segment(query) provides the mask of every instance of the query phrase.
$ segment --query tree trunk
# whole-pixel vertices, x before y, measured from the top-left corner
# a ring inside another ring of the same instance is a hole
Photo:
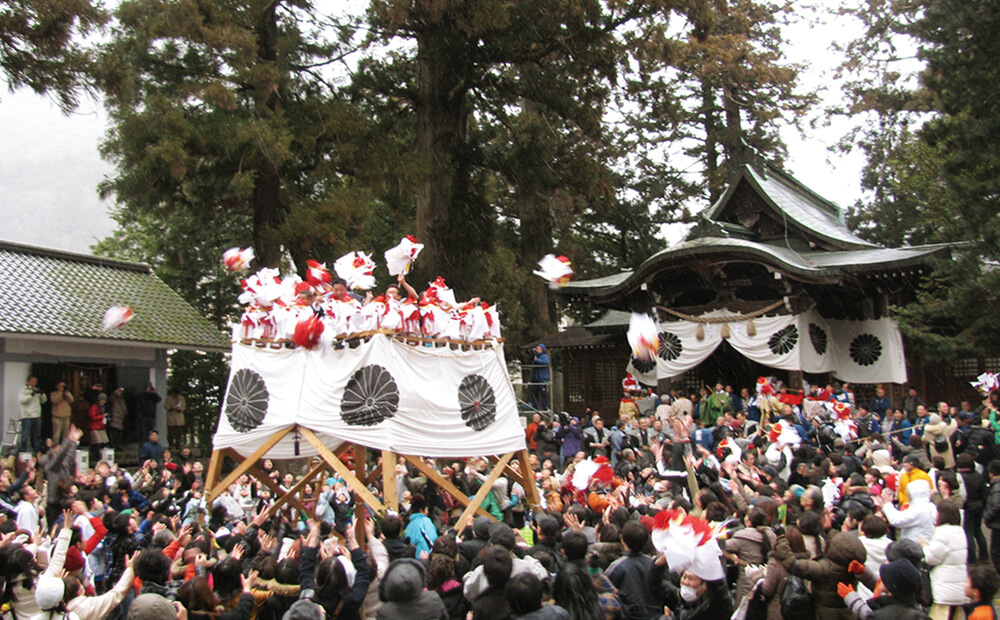
[[[461,152],[466,138],[467,109],[465,99],[468,87],[463,81],[463,74],[454,39],[446,32],[433,31],[418,37],[417,68],[418,91],[417,108],[417,148],[424,178],[417,196],[417,236],[425,246],[420,258],[422,272],[432,275],[444,275],[451,280],[464,281],[462,249],[466,246],[461,242],[465,229],[461,217],[463,202],[468,199],[467,167],[462,164]]]
[[[259,156],[259,165],[251,198],[252,219],[253,227],[252,234],[257,263],[260,266],[279,267],[281,259],[281,245],[279,241],[278,228],[282,225],[284,206],[282,202],[280,172],[263,151]],[[255,29],[258,62],[262,65],[277,62],[278,19],[276,9],[276,2],[268,2]],[[255,100],[268,109],[270,113],[276,115],[280,114],[280,99],[277,84],[256,85]]]

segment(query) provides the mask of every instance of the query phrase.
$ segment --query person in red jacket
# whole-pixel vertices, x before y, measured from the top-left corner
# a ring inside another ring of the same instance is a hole
[[[97,402],[90,407],[88,418],[88,437],[91,447],[91,457],[95,460],[99,457],[101,449],[105,447],[108,443],[108,437],[105,429],[106,409],[107,398],[106,394],[102,393],[98,397]]]

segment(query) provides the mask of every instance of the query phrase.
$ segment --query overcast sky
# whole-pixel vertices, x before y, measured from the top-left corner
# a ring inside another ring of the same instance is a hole
[[[107,115],[97,103],[85,99],[77,111],[68,117],[46,98],[24,91],[0,96],[0,148],[4,154],[0,161],[0,239],[78,252],[87,252],[92,244],[111,233],[115,225],[108,213],[112,203],[98,199],[97,184],[113,170],[98,154],[98,147],[106,128]],[[790,130],[784,137],[789,148],[787,171],[821,195],[846,208],[861,196],[858,179],[863,161],[857,154],[846,158],[832,155],[828,148],[836,143],[849,127],[844,123],[810,132],[805,138]],[[834,37],[848,37],[857,34],[854,25],[839,19],[821,27],[797,26],[785,30],[790,43],[789,54],[795,61],[808,65],[802,82],[806,88],[814,89],[830,82],[830,71],[835,58],[828,48]]]

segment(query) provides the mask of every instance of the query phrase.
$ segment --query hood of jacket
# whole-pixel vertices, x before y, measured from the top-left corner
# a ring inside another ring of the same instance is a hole
[[[425,568],[421,562],[410,559],[394,560],[388,568],[380,583],[379,588],[380,599],[386,602],[407,602],[416,599],[424,589],[425,583]]]
[[[867,552],[864,546],[854,532],[840,532],[835,534],[831,531],[831,539],[827,550],[826,557],[838,565],[845,567],[854,559],[863,564],[867,558]]]
[[[918,479],[912,480],[906,485],[906,492],[911,504],[924,503],[930,502],[931,489],[930,484],[926,479]]]

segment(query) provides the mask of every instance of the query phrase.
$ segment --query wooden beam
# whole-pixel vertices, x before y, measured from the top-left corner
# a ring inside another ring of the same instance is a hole
[[[206,490],[214,487],[218,481],[218,479],[221,469],[224,453],[218,450],[213,450],[206,475],[205,484]]]
[[[462,523],[468,519],[480,509],[482,503],[492,488],[493,483],[498,479],[512,457],[514,453],[508,453],[502,457],[490,473],[479,490],[458,519],[455,523]]]
[[[395,512],[399,512],[398,491],[395,468],[396,462],[396,456],[394,452],[387,450],[382,450],[381,468],[382,480],[383,500],[389,509]]]
[[[363,517],[365,505],[360,495],[356,494],[355,498],[354,519],[355,525],[355,536],[358,544],[362,549],[366,548],[366,534]],[[366,472],[367,468],[367,451],[365,446],[354,444],[354,453],[355,473],[365,486],[368,485]],[[378,468],[374,468],[374,472],[378,472]],[[356,526],[360,523],[360,527]]]
[[[320,455],[345,481],[375,512],[383,513],[386,507],[361,482],[339,458],[323,444],[321,440],[309,429],[299,427],[299,432],[317,451]]]
[[[408,455],[404,455],[405,459],[412,464],[430,480],[434,482],[458,501],[467,507],[473,502],[463,493],[448,479],[442,476],[432,467],[418,456]],[[493,516],[477,505],[475,514],[493,519]],[[393,467],[393,476],[395,475],[395,471]]]
[[[224,480],[206,491],[206,504],[210,505],[221,492],[232,484],[263,456],[286,435],[293,430],[297,426],[292,426],[281,430],[268,438],[258,449],[235,468]]]
[[[541,505],[541,501],[540,494],[529,463],[529,454],[526,448],[517,452],[517,456],[523,480],[522,485],[525,491],[525,497],[530,509],[535,509]]]
[[[326,468],[327,465],[322,459],[314,466],[297,482],[279,497],[275,501],[275,502],[265,510],[268,517],[282,505],[287,502],[295,504],[292,500],[300,491],[320,473]],[[311,514],[306,510],[303,511],[311,517],[315,517],[315,511]]]
[[[285,493],[276,482],[275,482],[254,464],[251,464],[247,471],[249,475],[253,476],[259,480],[273,493],[273,497],[276,499]],[[238,452],[231,448],[228,448],[223,451],[225,455],[230,457],[235,462],[239,463],[245,460]],[[308,513],[309,511],[301,501],[295,498],[289,498],[288,502],[293,504],[295,507],[303,512]]]
[[[504,469],[503,473],[514,479],[518,483],[522,484],[522,487],[527,487],[526,483],[521,473],[513,469],[513,468],[509,462],[508,464]],[[486,459],[492,464],[499,462],[499,457],[490,455]],[[512,453],[516,456],[518,453]]]

